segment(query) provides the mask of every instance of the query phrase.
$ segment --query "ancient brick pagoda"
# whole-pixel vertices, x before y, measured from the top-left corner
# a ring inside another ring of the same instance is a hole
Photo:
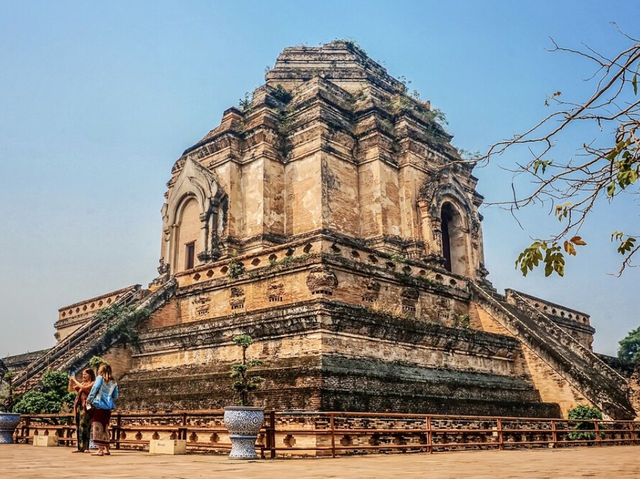
[[[34,386],[46,367],[77,368],[98,352],[111,360],[120,378],[123,409],[186,409],[222,407],[232,400],[228,370],[240,352],[231,342],[234,335],[247,332],[257,340],[248,352],[263,361],[264,386],[254,395],[257,404],[284,409],[381,411],[540,416],[560,416],[577,404],[594,404],[611,417],[628,418],[636,415],[627,397],[627,381],[591,352],[594,331],[586,314],[511,290],[499,296],[485,279],[479,193],[469,165],[464,163],[428,105],[408,96],[405,86],[353,44],[339,41],[319,47],[285,48],[248,104],[225,111],[221,123],[187,151],[173,165],[162,211],[160,275],[147,289],[131,287],[59,309],[59,344],[24,368],[17,381],[23,389]],[[105,341],[104,327],[93,313],[106,305],[106,297],[114,303],[148,307],[153,313],[141,332],[139,349]]]

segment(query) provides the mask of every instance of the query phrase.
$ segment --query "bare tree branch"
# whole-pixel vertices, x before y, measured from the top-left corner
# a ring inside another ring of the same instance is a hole
[[[558,243],[564,239],[564,252],[575,255],[574,245],[586,244],[577,234],[588,219],[595,206],[601,201],[612,201],[623,194],[638,193],[640,173],[640,104],[638,80],[640,65],[640,42],[622,31],[615,25],[619,32],[632,43],[610,58],[588,45],[581,50],[560,46],[553,39],[550,51],[581,56],[595,65],[594,72],[586,81],[595,83],[591,95],[583,101],[571,101],[559,98],[562,93],[556,92],[544,103],[548,106],[554,105],[556,109],[522,133],[491,145],[486,154],[475,161],[485,163],[518,146],[526,146],[531,158],[527,163],[517,163],[513,169],[505,168],[514,174],[530,176],[534,191],[520,196],[512,184],[512,200],[493,204],[509,206],[513,214],[524,207],[549,201],[552,213],[561,221],[559,230],[549,237],[538,240],[523,252],[515,263],[525,274],[540,263],[544,264],[547,275],[554,271],[561,275],[564,270],[564,257]],[[562,143],[569,126],[579,122],[594,125],[600,133],[598,137],[583,143],[581,153],[565,160],[551,159],[550,154],[555,145]],[[639,236],[616,232],[612,240],[621,241],[618,250],[623,257],[618,275],[631,265],[632,257],[640,250]]]

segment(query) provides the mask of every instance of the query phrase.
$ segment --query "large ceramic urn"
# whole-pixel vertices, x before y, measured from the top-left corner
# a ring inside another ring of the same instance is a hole
[[[263,408],[259,407],[241,406],[226,406],[224,414],[224,423],[228,430],[232,445],[231,451],[229,455],[229,459],[257,459],[258,457],[255,451],[255,443],[259,432],[264,422],[264,413]]]
[[[13,444],[13,435],[14,431],[18,424],[20,419],[20,414],[0,412],[0,444]]]

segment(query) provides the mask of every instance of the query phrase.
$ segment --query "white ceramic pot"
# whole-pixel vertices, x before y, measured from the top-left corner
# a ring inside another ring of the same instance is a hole
[[[229,436],[232,443],[232,448],[228,458],[235,459],[257,459],[258,457],[255,451],[255,444],[258,434],[264,423],[264,413],[263,408],[259,407],[241,406],[225,406],[224,422],[229,432]]]
[[[17,425],[18,425],[20,418],[20,414],[14,413],[10,413],[0,412],[0,444],[13,444],[13,434]]]

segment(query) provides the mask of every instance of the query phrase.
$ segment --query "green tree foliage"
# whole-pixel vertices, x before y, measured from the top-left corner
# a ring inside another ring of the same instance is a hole
[[[550,210],[559,222],[559,226],[550,237],[537,239],[518,256],[515,266],[525,275],[538,266],[544,266],[546,277],[554,273],[563,277],[566,257],[578,254],[577,246],[585,246],[587,242],[577,235],[594,207],[601,202],[609,202],[640,193],[640,98],[638,90],[638,75],[640,71],[640,41],[619,31],[628,41],[627,46],[613,55],[605,55],[589,47],[582,51],[558,46],[554,41],[552,51],[577,55],[591,62],[594,67],[594,73],[589,80],[593,88],[587,99],[565,100],[562,92],[556,91],[544,102],[551,112],[526,131],[511,138],[492,145],[482,160],[488,160],[518,146],[525,147],[530,157],[513,168],[515,174],[530,178],[534,189],[520,195],[514,183],[514,198],[506,203],[517,216],[517,210],[532,205],[550,206]],[[640,248],[640,232],[612,231],[611,240],[622,257],[619,275],[630,265],[633,256]],[[552,156],[554,145],[570,146],[572,141],[570,129],[578,124],[587,128],[594,137],[582,138],[578,153],[568,158]]]
[[[584,422],[577,422],[574,427],[575,431],[568,434],[569,439],[574,440],[592,440],[596,438],[595,427],[594,423],[590,421]],[[602,420],[602,413],[596,408],[583,405],[579,405],[569,411],[568,419],[585,419]],[[600,433],[602,438],[605,433]]]
[[[10,371],[4,371],[0,376],[0,390],[2,390],[2,394],[0,394],[0,411],[11,411],[13,407],[15,399],[13,385],[13,378],[15,377],[15,373]]]
[[[249,392],[256,390],[261,385],[264,380],[261,376],[250,376],[248,371],[252,368],[262,366],[263,362],[259,360],[247,360],[246,353],[248,347],[254,342],[250,335],[243,334],[234,337],[233,341],[242,348],[242,363],[233,364],[231,370],[231,378],[234,380],[232,384],[234,391],[240,395],[240,405],[245,406],[249,404],[248,398]]]
[[[629,334],[619,342],[618,356],[620,360],[635,363],[640,362],[640,327],[639,327],[627,333]]]
[[[42,390],[39,391],[33,390],[26,392],[13,407],[13,411],[22,414],[57,413],[71,408],[76,394],[67,392],[69,375],[60,371],[47,371],[42,378]]]

